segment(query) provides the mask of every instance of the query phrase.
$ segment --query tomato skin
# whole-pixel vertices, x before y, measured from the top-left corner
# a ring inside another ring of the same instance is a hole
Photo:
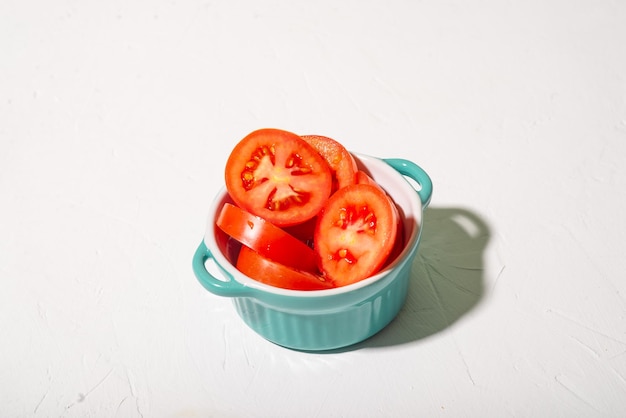
[[[329,165],[316,150],[299,136],[288,131],[266,128],[252,132],[235,145],[225,165],[225,183],[230,196],[238,206],[279,226],[287,226],[306,221],[316,215],[331,193],[332,175]]]
[[[334,287],[332,282],[318,275],[290,268],[284,265],[265,257],[246,246],[242,246],[237,261],[236,268],[246,275],[260,282],[276,287],[294,290],[319,290],[328,289]]]
[[[336,286],[343,286],[360,281],[376,273],[384,264],[392,250],[398,233],[398,213],[393,207],[393,203],[379,187],[369,184],[355,184],[340,189],[332,195],[318,216],[315,233],[315,248],[318,255],[318,266],[324,276],[333,281]]]
[[[355,175],[358,170],[357,164],[351,153],[339,142],[329,137],[318,135],[301,135],[301,138],[314,147],[327,162],[330,167],[333,179],[333,183],[331,193],[334,193],[338,189],[355,183]]]
[[[224,232],[236,240],[260,253],[264,256],[292,268],[310,272],[317,272],[317,256],[315,251],[299,240],[273,224],[238,207],[229,203],[225,203],[216,220],[216,225]]]
[[[358,169],[355,175],[355,182],[359,184],[369,184],[380,187],[371,177],[366,172]]]

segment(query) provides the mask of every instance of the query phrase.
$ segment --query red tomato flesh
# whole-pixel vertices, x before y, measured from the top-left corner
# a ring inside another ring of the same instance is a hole
[[[301,270],[311,272],[317,272],[317,256],[315,251],[277,226],[234,205],[227,203],[222,207],[215,224],[227,234],[236,240],[258,252],[265,257],[290,267]]]
[[[244,274],[260,282],[276,287],[294,290],[320,290],[334,287],[332,282],[318,275],[290,268],[284,265],[263,256],[257,252],[243,245],[238,257],[236,267]]]
[[[293,133],[276,129],[261,129],[251,133],[242,139],[232,150],[225,167],[225,177],[226,187],[231,197],[237,205],[251,213],[261,217],[278,226],[288,226],[303,222],[315,216],[330,195],[332,184],[332,175],[329,165],[316,150],[299,136]]]
[[[309,247],[314,248],[314,239],[315,229],[317,221],[317,217],[314,217],[306,221],[292,226],[282,228],[286,231],[286,232],[308,245]]]
[[[348,150],[339,142],[329,137],[318,135],[301,135],[301,138],[314,147],[327,162],[331,169],[333,185],[332,184],[331,193],[341,188],[355,183],[355,174],[358,169],[356,162]]]
[[[380,187],[369,184],[355,184],[340,189],[331,196],[318,216],[315,233],[315,248],[318,255],[318,266],[324,275],[338,286],[342,286],[357,282],[374,274],[383,266],[393,248],[398,232],[398,213],[394,208],[392,202]]]
[[[386,195],[391,202],[392,208],[396,213],[398,233],[394,245],[387,259],[387,263],[394,261],[401,253],[404,248],[404,229],[402,219],[400,216],[398,208],[395,203],[389,195]],[[365,172],[361,170],[358,170],[355,177],[358,184],[369,184],[378,188],[382,191],[384,191],[380,185],[370,176]]]

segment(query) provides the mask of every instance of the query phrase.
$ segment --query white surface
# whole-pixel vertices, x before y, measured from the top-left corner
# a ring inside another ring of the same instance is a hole
[[[352,1],[233,2],[221,1],[8,1],[0,3],[0,280],[0,412],[3,417],[306,417],[510,416],[617,417],[626,415],[626,293],[624,257],[626,158],[626,2],[616,1]],[[314,354],[291,351],[262,340],[239,320],[230,301],[204,291],[191,272],[191,257],[203,234],[208,205],[222,183],[223,162],[236,141],[254,129],[267,126],[334,137],[354,151],[382,157],[403,157],[415,161],[431,175],[435,188],[407,302],[399,317],[376,337],[344,352]]]

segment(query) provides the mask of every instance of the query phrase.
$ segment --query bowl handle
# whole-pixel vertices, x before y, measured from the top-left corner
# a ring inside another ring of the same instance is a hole
[[[243,296],[248,293],[245,286],[238,282],[227,272],[220,268],[220,272],[224,275],[227,280],[220,280],[213,276],[206,268],[206,261],[210,259],[214,260],[212,253],[202,240],[193,257],[192,266],[195,276],[203,287],[212,293],[222,296],[232,297]],[[216,267],[219,264],[215,263]]]
[[[416,164],[408,160],[397,158],[382,159],[384,161],[401,174],[410,178],[416,182],[420,186],[419,190],[416,190],[422,203],[423,208],[425,208],[429,205],[431,198],[433,189],[432,182],[428,174],[420,167]]]

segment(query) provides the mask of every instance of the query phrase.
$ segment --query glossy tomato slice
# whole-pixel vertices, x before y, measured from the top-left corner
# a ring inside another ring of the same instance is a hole
[[[238,206],[279,226],[288,226],[303,222],[315,216],[330,195],[332,183],[332,176],[329,165],[315,149],[296,134],[278,129],[260,129],[249,134],[234,147],[225,165],[225,177],[226,187],[231,197]]]
[[[313,146],[328,163],[332,172],[333,183],[331,193],[341,188],[355,183],[355,174],[358,168],[355,160],[348,150],[339,142],[329,137],[318,135],[302,135],[301,137],[308,143]]]
[[[397,212],[393,209],[391,201],[379,187],[368,184],[354,184],[340,189],[332,195],[318,216],[315,234],[315,248],[318,254],[318,265],[323,274],[338,286],[354,283],[372,275],[380,269],[388,257],[394,245],[397,236],[398,218]]]
[[[273,286],[287,289],[298,290],[319,290],[333,288],[332,282],[318,275],[290,268],[284,265],[263,256],[257,252],[243,245],[238,257],[236,266],[241,272],[250,277],[263,283]]]
[[[225,203],[216,220],[216,225],[224,232],[236,240],[260,253],[264,256],[287,266],[306,271],[317,272],[317,255],[313,249],[273,224],[238,207],[229,203]]]
[[[391,197],[387,195],[392,205],[392,209],[396,212],[395,216],[397,217],[397,236],[393,247],[387,259],[385,265],[396,259],[401,253],[404,248],[404,229],[402,220],[397,206]],[[384,190],[370,175],[359,169],[356,174],[356,183],[361,184],[369,184],[379,188],[382,192]]]

